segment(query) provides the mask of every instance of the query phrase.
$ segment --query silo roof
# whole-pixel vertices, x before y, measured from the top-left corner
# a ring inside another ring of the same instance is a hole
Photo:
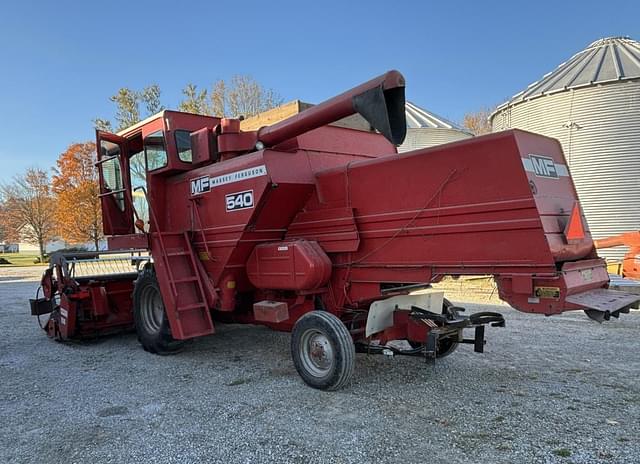
[[[537,97],[576,88],[627,80],[640,79],[640,42],[633,40],[628,37],[609,37],[600,39],[592,43],[585,49],[575,54],[568,60],[559,65],[555,70],[545,75],[539,80],[531,84],[524,90],[516,94],[508,101],[499,106],[496,111],[515,104]]]
[[[406,122],[408,128],[436,128],[457,130],[463,132],[468,132],[468,131],[452,122],[442,117],[424,109],[408,101],[405,103]]]

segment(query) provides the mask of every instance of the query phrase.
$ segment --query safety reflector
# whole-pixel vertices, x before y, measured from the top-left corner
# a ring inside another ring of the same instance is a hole
[[[581,217],[581,213],[580,208],[578,203],[576,202],[571,213],[570,219],[566,227],[564,232],[565,236],[568,241],[573,240],[581,240],[585,238],[585,233],[584,228]]]

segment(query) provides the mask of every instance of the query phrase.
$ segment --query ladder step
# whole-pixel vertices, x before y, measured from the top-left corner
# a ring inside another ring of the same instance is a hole
[[[198,279],[197,277],[193,276],[194,277],[190,277],[177,279],[174,280],[174,284],[184,283],[193,282],[197,281]]]
[[[186,311],[200,308],[204,309],[208,309],[208,306],[203,303],[196,303],[198,304],[193,304],[182,306],[177,307],[176,310],[180,312],[182,311]]]

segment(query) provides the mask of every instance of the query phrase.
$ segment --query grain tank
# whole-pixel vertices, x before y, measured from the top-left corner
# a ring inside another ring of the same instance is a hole
[[[640,229],[640,113],[640,43],[627,37],[611,37],[597,40],[497,108],[491,116],[493,131],[517,128],[539,133],[558,139],[561,143],[594,238],[599,239]],[[601,256],[618,260],[624,256],[625,248],[601,249]]]

